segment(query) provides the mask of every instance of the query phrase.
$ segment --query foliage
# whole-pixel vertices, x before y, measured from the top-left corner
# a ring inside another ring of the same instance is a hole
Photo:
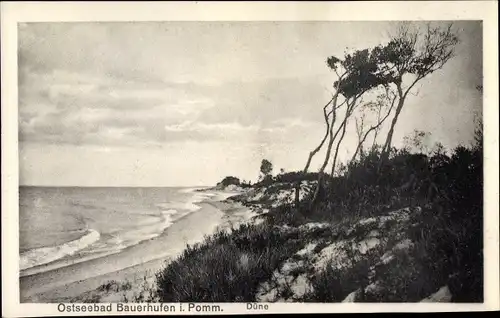
[[[269,175],[272,173],[273,167],[272,163],[268,160],[266,159],[261,160],[260,171],[264,177]]]
[[[385,85],[390,78],[381,73],[378,61],[377,51],[366,49],[345,54],[344,61],[334,56],[329,57],[327,60],[327,65],[334,71],[341,69],[345,70],[346,76],[334,83],[334,87],[338,87],[339,92],[346,98],[351,98],[363,92],[371,89],[379,85]]]
[[[240,185],[240,179],[232,176],[227,176],[218,184],[223,186],[234,185]]]
[[[273,177],[274,176],[268,175],[264,175],[261,180],[253,185],[255,186],[253,187],[264,187],[272,185],[275,181]]]
[[[245,180],[243,180],[240,182],[240,186],[244,188],[248,188],[253,186],[252,185],[251,181],[247,180],[249,181]]]
[[[306,295],[306,301],[317,302],[340,302],[346,298],[351,293],[366,285],[369,266],[366,261],[362,261],[354,264],[351,268],[345,269],[338,269],[333,266],[332,262],[330,262],[326,265],[325,270],[321,271],[314,276],[311,282],[312,286],[312,292]]]
[[[404,148],[407,152],[415,151],[418,153],[422,153],[426,154],[430,152],[428,140],[432,133],[415,129],[412,133],[404,137],[403,136]]]
[[[317,180],[318,176],[318,173],[311,172],[305,173],[304,173],[300,171],[298,172],[289,172],[278,174],[274,179],[275,182],[282,182],[293,183],[299,181],[313,181]]]
[[[408,25],[403,24],[397,34],[387,44],[377,46],[372,49],[358,50],[345,56],[343,60],[334,56],[327,58],[327,66],[336,72],[342,68],[346,71],[347,76],[341,80],[339,87],[340,93],[347,98],[352,97],[363,91],[369,90],[380,85],[387,85],[391,83],[401,83],[404,74],[412,74],[418,78],[422,78],[442,67],[453,55],[454,46],[458,43],[458,37],[451,32],[451,25],[444,29],[429,26],[426,32],[412,31]],[[335,85],[337,88],[338,81]]]
[[[417,302],[423,299],[438,289],[442,284],[446,284],[445,280],[436,280],[435,275],[426,268],[424,259],[416,256],[414,253],[403,251],[396,251],[392,262],[377,267],[376,291],[366,292],[364,301],[369,302]]]
[[[383,73],[393,78],[391,82],[397,89],[398,100],[397,105],[386,140],[383,147],[384,157],[391,151],[393,134],[400,114],[409,93],[419,81],[443,67],[454,55],[454,50],[459,41],[457,36],[452,31],[452,24],[449,24],[447,28],[434,27],[429,23],[426,31],[418,30],[412,30],[409,24],[405,23],[401,25],[396,35],[392,37],[387,45],[376,48],[379,56],[379,62]],[[403,78],[410,78],[407,84],[403,85]]]
[[[255,297],[259,283],[269,279],[276,267],[297,249],[302,241],[293,233],[284,233],[277,231],[270,225],[266,223],[259,225],[242,225],[229,233],[222,230],[209,237],[206,237],[203,243],[188,247],[179,258],[168,264],[166,268],[157,273],[158,296],[161,302],[200,302],[255,301]]]

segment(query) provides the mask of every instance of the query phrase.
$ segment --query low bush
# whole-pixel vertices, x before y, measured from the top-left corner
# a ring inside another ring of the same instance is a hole
[[[350,293],[366,286],[368,279],[367,275],[368,275],[369,266],[368,261],[364,260],[353,264],[352,268],[346,269],[344,268],[338,269],[333,266],[331,262],[327,264],[324,270],[316,274],[311,281],[312,290],[313,291],[305,295],[304,300],[310,302],[342,302]]]
[[[296,234],[289,234],[278,231],[266,223],[259,225],[243,225],[229,233],[221,230],[212,236],[206,238],[203,243],[188,247],[178,259],[168,264],[166,268],[157,273],[158,295],[161,302],[202,302],[255,301],[255,296],[260,283],[270,278],[273,272],[279,265],[299,248],[301,243]]]
[[[415,257],[415,253],[408,253],[408,251],[395,251],[394,258],[390,263],[377,267],[376,272],[376,277],[373,279],[376,283],[377,288],[372,292],[368,291],[365,295],[364,301],[369,302],[418,302],[431,294],[437,290],[442,286],[444,282],[436,279],[434,273],[428,271],[424,263],[424,259]]]

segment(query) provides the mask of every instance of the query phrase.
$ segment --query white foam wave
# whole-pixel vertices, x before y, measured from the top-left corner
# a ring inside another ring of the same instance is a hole
[[[164,220],[164,229],[167,228],[173,224],[172,218],[172,214],[173,215],[178,213],[178,211],[173,209],[170,209],[162,212]]]
[[[179,190],[179,193],[193,193],[199,190],[203,190],[205,188],[203,187],[194,187],[192,188],[187,188]]]
[[[173,224],[172,215],[177,214],[178,210],[170,209],[169,210],[163,211],[160,217],[162,222],[155,222],[153,223],[149,222],[135,229],[129,229],[116,233],[109,239],[103,241],[92,247],[89,253],[105,253],[116,252],[137,244],[143,241],[152,239],[160,235],[167,228]]]
[[[165,203],[158,204],[157,206],[163,209],[168,210],[173,210],[180,211],[182,216],[187,213],[183,213],[186,211],[190,213],[200,210],[202,206],[195,204],[211,198],[217,195],[216,193],[204,192],[196,192],[197,188],[188,188],[186,189],[179,190],[179,193],[192,194],[191,197],[182,201],[173,201]]]
[[[100,233],[94,230],[90,229],[86,234],[78,239],[57,246],[37,248],[21,253],[20,258],[20,269],[23,270],[33,267],[49,263],[69,255],[72,255],[78,251],[85,248],[100,239]]]
[[[186,210],[190,212],[194,212],[202,208],[194,203],[197,201],[192,199],[186,202],[178,201],[176,201],[166,203],[158,204],[158,208],[159,207],[166,210],[166,211],[171,210],[175,210],[177,214],[177,210],[181,210],[185,211]]]

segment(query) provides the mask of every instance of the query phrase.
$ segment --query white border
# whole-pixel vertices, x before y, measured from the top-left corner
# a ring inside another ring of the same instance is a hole
[[[269,304],[269,309],[261,313],[389,312],[464,311],[487,310],[499,310],[499,269],[498,142],[498,3],[494,1],[411,1],[391,2],[202,2],[70,2],[39,2],[1,3],[1,92],[2,183],[2,315],[9,317],[16,316],[79,315],[75,313],[58,313],[56,304],[19,304],[18,257],[18,218],[17,69],[17,22],[68,21],[210,21],[297,21],[301,20],[318,21],[431,20],[483,20],[484,76],[484,104],[485,176],[485,243],[484,247],[485,267],[485,304],[385,304]],[[260,313],[246,310],[245,304],[221,304],[224,311],[220,314],[251,313]],[[113,311],[105,314],[130,314]],[[177,312],[174,314],[193,314],[193,312]],[[97,315],[89,312],[85,315]]]

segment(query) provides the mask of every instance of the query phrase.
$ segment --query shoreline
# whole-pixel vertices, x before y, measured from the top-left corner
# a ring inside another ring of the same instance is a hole
[[[154,284],[156,273],[164,267],[165,263],[179,256],[185,249],[187,244],[191,245],[201,242],[206,235],[211,235],[219,229],[226,228],[233,222],[238,223],[252,212],[246,207],[237,203],[224,201],[229,197],[240,194],[239,192],[216,191],[205,191],[215,195],[193,203],[201,206],[199,210],[181,217],[159,236],[127,248],[119,253],[110,255],[97,259],[27,276],[20,277],[20,301],[28,303],[39,302],[43,303],[96,301],[105,302],[118,302],[123,301],[123,297],[132,298],[143,289],[143,283]],[[115,281],[119,283],[129,282],[132,287],[125,289],[116,288],[112,290],[98,291],[98,287],[110,281]],[[120,260],[129,262],[131,257],[137,259],[136,264],[117,269]],[[94,272],[88,275],[89,268]]]

